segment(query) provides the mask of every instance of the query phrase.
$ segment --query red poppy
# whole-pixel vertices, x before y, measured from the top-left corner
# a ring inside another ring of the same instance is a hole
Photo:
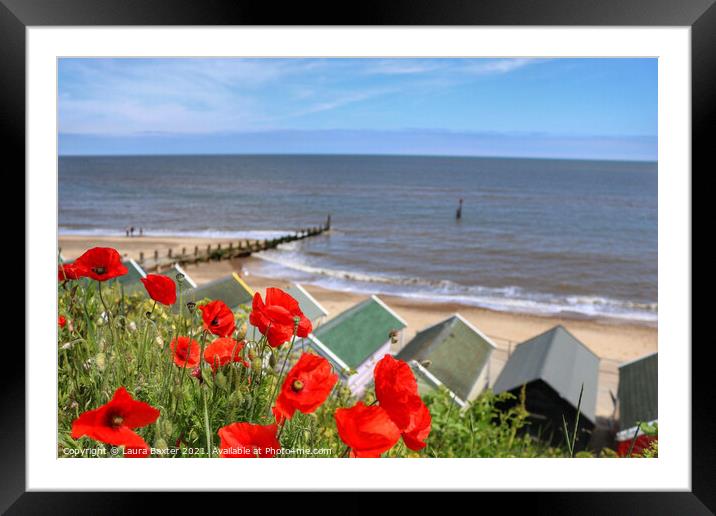
[[[400,438],[400,431],[384,409],[378,405],[367,406],[362,402],[358,402],[353,408],[340,408],[335,411],[335,418],[338,432],[341,438],[351,449],[351,457],[378,457],[397,443]]]
[[[327,399],[338,379],[338,375],[333,373],[331,364],[324,358],[311,353],[304,353],[288,373],[284,381],[280,392],[276,400],[273,412],[278,422],[291,418],[296,410],[306,414],[314,411]]]
[[[211,333],[220,337],[227,337],[233,333],[235,329],[235,324],[234,315],[230,308],[222,301],[216,300],[198,307],[202,312],[202,316],[204,324],[204,329],[210,331]]]
[[[176,284],[172,279],[163,275],[153,274],[149,274],[145,277],[140,279],[151,298],[160,303],[166,305],[173,305],[176,301]]]
[[[257,328],[263,335],[267,336],[269,345],[273,347],[279,346],[292,338],[297,318],[298,324],[296,331],[297,336],[305,338],[312,332],[312,325],[300,309],[298,301],[280,289],[276,288],[267,288],[265,304],[258,292],[254,295],[250,317],[250,323]]]
[[[430,433],[431,425],[431,417],[429,411],[418,394],[417,382],[409,365],[404,361],[395,359],[390,355],[385,355],[375,367],[374,372],[376,398],[400,430],[406,445],[409,449],[418,450],[426,446],[424,441]]]
[[[127,274],[128,270],[122,263],[120,254],[113,248],[94,247],[83,254],[74,262],[79,268],[83,270],[86,276],[99,281],[104,281]]]
[[[82,277],[86,276],[86,271],[80,266],[75,263],[68,264],[62,264],[58,265],[58,281],[76,280]]]
[[[58,323],[59,327],[64,328],[66,325],[67,321],[65,317],[66,316],[60,315],[58,317]]]
[[[249,363],[241,358],[241,352],[244,346],[244,341],[239,342],[230,338],[218,338],[206,347],[204,354],[204,360],[209,363],[214,371],[219,367],[223,366],[232,361],[232,353],[234,362],[241,362],[244,366],[249,367]]]
[[[414,403],[411,410],[411,419],[409,425],[402,430],[403,441],[408,448],[416,451],[422,449],[426,446],[426,440],[431,431],[431,415],[429,410],[419,397],[416,396]]]
[[[184,336],[181,336],[174,339],[170,342],[170,348],[173,353],[173,359],[176,365],[180,367],[187,367],[194,368],[200,363],[200,353],[201,353],[199,344],[194,340]]]
[[[160,415],[160,411],[143,402],[133,399],[124,387],[119,387],[109,402],[96,409],[85,412],[73,422],[71,435],[74,440],[84,436],[116,446],[124,445],[126,449],[148,448],[147,444],[133,429],[146,426],[155,422]]]
[[[276,455],[276,450],[280,449],[280,444],[276,437],[277,429],[277,424],[265,425],[260,425],[243,422],[237,422],[221,428],[217,431],[220,438],[220,453],[221,457],[272,457]]]

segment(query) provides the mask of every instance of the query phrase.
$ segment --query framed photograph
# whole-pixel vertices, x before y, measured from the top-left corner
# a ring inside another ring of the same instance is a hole
[[[251,3],[124,4],[1,0],[0,44],[7,151],[26,172],[26,255],[25,368],[8,367],[3,395],[3,476],[0,507],[11,515],[50,510],[73,514],[118,513],[131,509],[145,491],[284,491],[482,491],[528,491],[552,513],[576,513],[710,514],[716,509],[711,407],[704,347],[692,346],[691,227],[693,168],[706,166],[706,128],[713,123],[716,11],[710,0],[678,4],[525,2],[367,5],[353,20],[329,9],[274,10]]]

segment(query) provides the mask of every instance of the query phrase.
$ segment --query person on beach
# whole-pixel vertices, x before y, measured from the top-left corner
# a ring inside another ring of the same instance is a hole
[[[456,212],[456,220],[460,220],[461,218],[462,210],[463,200],[461,197],[459,200],[459,205]]]
[[[126,237],[127,237],[131,236],[129,234],[129,227],[126,227],[125,229]]]
[[[143,235],[143,227],[140,227],[139,230],[139,236],[142,237]]]
[[[130,229],[130,236],[133,237],[134,235],[134,230],[135,230],[134,226],[131,226]]]

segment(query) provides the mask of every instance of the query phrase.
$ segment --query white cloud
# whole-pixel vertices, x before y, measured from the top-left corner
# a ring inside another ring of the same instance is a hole
[[[462,71],[478,75],[501,74],[508,73],[513,71],[543,60],[538,59],[522,58],[512,58],[510,59],[503,59],[480,62],[468,62],[461,67]]]

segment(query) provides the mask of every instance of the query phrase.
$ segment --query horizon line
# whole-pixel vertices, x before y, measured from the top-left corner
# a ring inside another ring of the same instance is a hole
[[[237,156],[271,157],[280,156],[303,156],[326,157],[333,156],[356,157],[412,157],[435,158],[492,159],[510,159],[562,161],[622,162],[635,163],[647,163],[658,164],[658,159],[651,160],[647,159],[609,158],[594,158],[544,157],[506,155],[479,155],[457,154],[413,154],[391,153],[340,153],[288,152],[284,153],[278,152],[268,153],[234,152],[225,153],[221,152],[209,152],[151,153],[131,153],[103,154],[81,153],[75,154],[58,152],[56,157],[99,157],[111,158],[118,157],[171,157],[184,156],[188,157]]]

